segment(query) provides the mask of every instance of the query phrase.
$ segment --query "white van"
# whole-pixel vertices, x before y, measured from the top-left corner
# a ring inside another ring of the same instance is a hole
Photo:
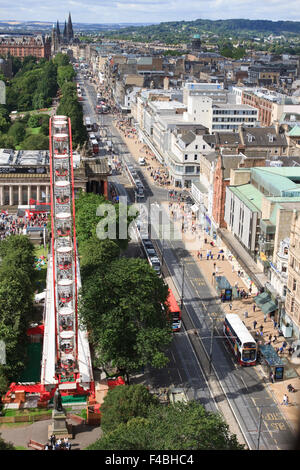
[[[143,157],[139,157],[139,165],[142,166],[146,165],[146,162],[144,158]]]

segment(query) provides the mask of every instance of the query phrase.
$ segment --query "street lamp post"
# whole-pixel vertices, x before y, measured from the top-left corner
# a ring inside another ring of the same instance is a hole
[[[259,419],[258,428],[257,445],[257,450],[259,450],[260,442],[261,429],[262,421],[262,408],[260,408]]]
[[[211,373],[212,362],[213,344],[214,331],[215,325],[215,318],[213,318],[212,321],[212,327],[211,332],[210,345],[209,362],[209,376]]]
[[[164,234],[163,232],[162,243],[162,267],[164,264]]]
[[[184,293],[184,280],[185,268],[183,260],[182,263],[182,278],[181,295],[181,312],[183,309]]]

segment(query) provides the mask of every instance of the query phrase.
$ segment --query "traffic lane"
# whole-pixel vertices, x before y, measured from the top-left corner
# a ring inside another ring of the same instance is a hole
[[[253,406],[253,397],[257,402],[259,401],[265,412],[269,417],[270,408],[274,414],[274,406],[278,410],[277,404],[270,397],[264,386],[260,377],[254,367],[248,368],[237,365],[226,340],[223,336],[222,328],[219,324],[219,330],[213,339],[212,361],[218,377],[224,391],[238,417],[251,448],[255,448],[255,437],[253,437],[253,430],[257,425],[260,410],[257,406]],[[202,306],[193,300],[194,294],[194,286],[190,282],[197,271],[197,266],[192,268],[192,264],[187,266],[186,271],[184,294],[186,307],[193,319],[195,326],[199,326],[201,333],[201,339],[206,350],[210,350],[210,341],[211,329],[207,328],[207,322],[204,320],[205,329],[203,329],[203,317],[205,319],[214,313],[221,316],[225,316],[216,302],[214,308],[208,303],[209,309],[206,304]],[[282,416],[280,420],[277,418],[269,423],[269,428],[262,422],[263,433],[261,437],[261,447],[267,449],[285,449],[293,439],[293,435],[286,420]],[[200,298],[207,293],[203,282],[201,282],[197,294]],[[182,269],[175,269],[174,274],[178,280],[179,286],[182,281]],[[272,433],[270,431],[271,427],[275,428]]]
[[[262,401],[265,407],[269,408],[269,397],[254,368],[246,368],[235,364],[232,353],[228,347],[221,328],[218,333],[221,337],[213,336],[212,362],[216,371],[225,393],[230,401],[235,412],[238,417],[248,441],[251,443],[251,448],[255,448],[255,443],[251,431],[256,425],[259,418],[259,410],[249,402],[253,394]],[[207,311],[205,312],[199,301],[195,301],[194,285],[190,282],[197,271],[196,268],[189,265],[185,271],[184,302],[185,306],[192,318],[195,325],[199,329],[201,340],[207,352],[210,350],[211,338],[211,321],[207,322],[209,315]],[[273,449],[278,448],[278,438],[283,448],[286,444],[286,439],[284,435],[282,440],[277,434],[276,443],[271,434],[267,432],[261,437],[261,442],[264,447]],[[182,269],[177,266],[173,268],[173,274],[177,281],[178,292],[182,284]],[[165,260],[167,264],[174,261],[171,250],[166,249],[165,252]],[[203,283],[200,283],[201,290],[196,293],[201,298],[202,293],[207,293]],[[281,426],[286,432],[287,425],[282,419],[277,426]]]
[[[159,369],[149,368],[149,380],[153,388],[157,388],[182,387],[186,391],[187,395],[190,400],[199,400],[206,410],[216,412],[217,408],[215,403],[210,394],[207,384],[187,335],[185,331],[181,331],[173,334],[173,340],[170,348],[166,354],[169,359],[169,363],[166,367]]]
[[[252,441],[252,449],[255,444],[255,438],[253,439],[253,432],[249,431],[257,426],[260,410],[259,405],[263,410],[263,415],[270,416],[271,411],[274,416],[274,406],[277,411],[276,415],[279,415],[277,403],[271,398],[263,383],[261,378],[258,374],[257,367],[244,367],[237,364],[230,348],[224,336],[221,324],[219,324],[213,340],[212,360],[219,379],[227,396],[235,410],[239,414],[239,418],[244,424],[244,430],[249,441]],[[279,418],[276,416],[273,421],[269,422],[269,428],[262,418],[262,425],[261,448],[270,449],[278,449],[278,443],[281,449],[286,448],[294,437],[287,422],[283,416]],[[222,317],[224,314],[221,309],[220,304],[216,303],[214,312]],[[210,346],[210,339],[207,337],[201,339],[207,351]],[[199,295],[203,294],[203,284],[201,284]],[[198,314],[194,303],[192,300],[191,305]],[[212,314],[212,306],[209,305],[210,314]],[[254,399],[256,403],[256,407],[251,403]],[[189,273],[189,281],[191,278],[191,273]]]
[[[181,332],[174,333],[171,347],[167,353],[169,359],[169,363],[165,368],[159,369],[150,368],[150,375],[149,379],[154,388],[164,387],[165,388],[172,386],[184,387],[187,391],[189,399],[194,399],[199,400],[208,411],[216,412],[217,410],[215,403],[211,396],[203,373],[188,337],[183,327]],[[120,184],[118,176],[110,177],[116,185]],[[126,193],[125,187],[122,194]]]

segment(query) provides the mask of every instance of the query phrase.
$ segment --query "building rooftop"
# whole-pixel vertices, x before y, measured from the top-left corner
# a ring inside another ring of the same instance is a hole
[[[9,149],[0,149],[0,166],[23,166],[44,165],[49,164],[49,152],[45,150],[46,151],[36,150],[37,151],[29,150],[21,150],[21,151]]]
[[[291,137],[300,137],[300,127],[299,125],[295,125],[287,135]]]
[[[156,111],[167,110],[186,109],[186,105],[180,102],[175,100],[170,100],[172,101],[155,101],[151,102],[151,105]]]
[[[246,184],[238,186],[231,186],[229,187],[232,192],[238,196],[238,197],[251,211],[256,212],[261,211],[261,207],[262,203],[263,195],[260,191],[251,184]]]
[[[257,109],[249,105],[245,104],[238,104],[220,103],[213,103],[213,108],[227,109],[242,110],[250,110],[257,111]]]
[[[254,182],[263,189],[266,196],[293,197],[300,197],[300,167],[267,167],[263,168],[251,168],[251,182]]]

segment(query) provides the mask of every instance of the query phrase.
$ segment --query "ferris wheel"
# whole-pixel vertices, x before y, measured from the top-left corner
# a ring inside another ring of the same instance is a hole
[[[74,182],[71,128],[71,123],[69,117],[56,115],[50,119],[50,172],[51,194],[51,223],[52,245],[53,275],[53,294],[55,317],[55,348],[56,360],[55,373],[58,383],[77,381],[79,372],[78,361],[78,302],[77,269],[76,237],[75,220]]]

